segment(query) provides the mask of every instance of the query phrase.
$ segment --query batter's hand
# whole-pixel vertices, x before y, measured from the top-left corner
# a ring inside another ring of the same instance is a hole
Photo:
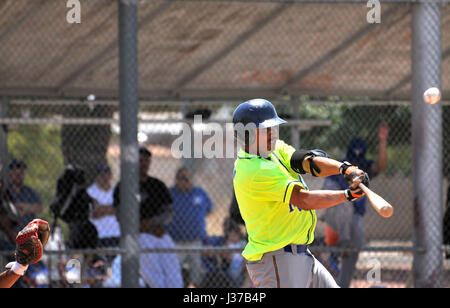
[[[366,173],[365,172],[357,167],[345,161],[344,161],[342,165],[340,167],[340,173],[343,175],[345,180],[347,181],[349,185],[353,185],[356,180],[362,175]],[[355,185],[353,186],[356,187],[359,183]]]
[[[362,189],[359,188],[359,184],[361,183],[368,187],[369,185],[369,178],[367,173],[363,173],[363,174],[354,179],[353,183],[350,186],[346,191],[346,196],[349,201],[353,201],[358,198],[362,197],[365,194]]]
[[[358,188],[353,188],[351,187],[347,189],[344,192],[347,199],[347,200],[352,201],[356,200],[356,199],[361,197],[364,196],[365,193],[360,189]]]

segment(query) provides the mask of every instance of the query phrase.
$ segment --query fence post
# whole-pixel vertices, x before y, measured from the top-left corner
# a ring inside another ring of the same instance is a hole
[[[443,203],[442,190],[443,185],[442,170],[442,104],[429,105],[424,102],[423,94],[426,89],[434,86],[440,88],[441,82],[441,9],[439,3],[423,2],[413,4],[412,37],[412,121],[413,155],[414,219],[414,246],[423,247],[427,250],[423,254],[415,253],[413,264],[415,287],[439,287],[441,283],[441,275],[443,264],[443,258],[441,250],[442,240],[442,207]]]
[[[8,140],[7,125],[3,124],[0,127],[0,165],[1,163],[0,172],[0,182],[6,183],[7,178],[8,158]],[[9,97],[0,97],[0,118],[8,118]],[[2,255],[0,258],[0,266],[4,267],[8,262],[6,256]]]
[[[139,207],[138,196],[139,192],[138,171],[138,153],[137,130],[138,100],[137,42],[137,0],[119,0],[119,68],[120,132],[120,172],[121,176],[120,187],[120,198],[119,217],[121,232],[120,248],[126,250],[128,254],[122,255],[121,264],[121,271],[122,287],[129,288],[139,288]]]

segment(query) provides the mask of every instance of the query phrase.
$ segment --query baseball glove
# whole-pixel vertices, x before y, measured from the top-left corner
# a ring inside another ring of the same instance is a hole
[[[20,231],[16,238],[16,246],[15,257],[18,263],[25,265],[37,263],[42,257],[43,253],[43,248],[46,244],[48,240],[50,233],[50,228],[48,222],[44,220],[38,219],[33,219],[24,229]]]

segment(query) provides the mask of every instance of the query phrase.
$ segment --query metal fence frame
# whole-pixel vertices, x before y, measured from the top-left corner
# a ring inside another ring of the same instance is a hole
[[[176,248],[174,249],[141,249],[138,247],[133,251],[126,248],[115,249],[53,250],[44,251],[46,255],[89,255],[93,254],[106,255],[121,255],[136,258],[139,263],[139,253],[185,253],[192,254],[205,252],[209,253],[214,253],[218,255],[242,251],[242,249],[232,249],[225,247],[202,247],[187,249]],[[79,125],[104,125],[119,124],[120,122],[114,119],[90,118],[0,118],[0,124],[11,124],[30,125],[51,124],[62,125],[60,124]],[[416,259],[426,256],[428,250],[426,245],[419,245],[415,242],[413,246],[366,246],[360,249],[338,247],[316,246],[311,247],[311,251],[324,253],[380,252],[404,252],[414,254]],[[292,119],[285,125],[291,127],[291,129],[298,129],[300,124],[308,126],[327,125],[326,121],[318,120],[312,120]],[[178,123],[193,123],[193,121],[188,119],[174,119],[167,120],[155,120],[137,119],[137,123],[149,123],[160,124],[169,122]],[[408,106],[412,105],[411,102],[399,101],[381,101],[373,103],[378,106],[395,106],[399,105]],[[337,103],[325,101],[309,101],[308,99],[307,104],[319,106],[325,106]],[[205,102],[177,102],[177,105],[184,106],[204,106]],[[16,99],[12,99],[9,105],[31,106],[30,102],[17,101]],[[365,102],[357,101],[351,102],[343,101],[336,104],[366,106]],[[224,119],[220,120],[205,120],[204,123],[212,122],[224,124],[228,121]],[[221,101],[219,100],[214,103],[223,104],[235,104],[240,101]],[[49,105],[48,101],[33,101],[32,105]],[[450,247],[439,247],[439,256],[443,252],[450,251]],[[94,104],[112,104],[118,106],[117,102],[94,102]],[[10,255],[14,252],[5,252],[0,251],[0,255]],[[60,104],[64,106],[65,102],[58,102],[54,101],[49,104]],[[82,105],[86,102],[70,102],[74,104]],[[285,101],[279,100],[273,102],[285,104]],[[159,103],[148,102],[149,105],[158,105]],[[297,136],[292,135],[293,140],[300,136],[300,132]],[[448,106],[450,102],[442,102]],[[302,100],[297,102],[301,104]],[[49,281],[51,278],[49,272]]]
[[[189,254],[208,253],[208,255],[223,255],[231,253],[240,253],[244,250],[240,248],[216,247],[195,247],[193,248],[164,248],[142,249],[132,252],[120,248],[118,249],[105,248],[99,249],[86,249],[48,250],[44,250],[44,255],[49,256],[69,256],[73,255],[85,257],[92,255],[100,255],[104,256],[113,255],[121,255],[123,258],[127,256],[138,256],[143,253],[162,253]],[[396,252],[411,253],[419,255],[424,255],[427,251],[424,247],[404,246],[365,246],[359,249],[355,248],[350,248],[327,246],[314,246],[309,249],[314,253],[345,253],[368,252]],[[65,277],[61,277],[62,279],[66,279],[69,284],[74,287],[82,287],[82,283],[84,280],[86,267],[81,264],[79,281],[70,281]],[[0,256],[10,256],[14,255],[14,251],[0,251]],[[52,276],[52,272],[50,269],[47,274],[49,285],[53,281]],[[442,252],[450,251],[450,246],[442,246],[441,249]]]
[[[442,250],[442,209],[443,201],[441,196],[442,186],[442,106],[438,104],[433,106],[423,104],[422,94],[427,87],[441,85],[441,60],[440,5],[450,0],[431,1],[425,0],[389,0],[384,2],[413,4],[413,32],[412,51],[413,92],[411,95],[413,106],[414,187],[416,192],[417,205],[420,215],[417,219],[424,227],[425,232],[416,231],[414,247],[407,248],[415,253],[414,263],[416,287],[437,287],[441,286],[440,272],[442,272],[443,261]],[[137,0],[119,0],[119,10],[120,80],[119,84],[121,129],[121,165],[122,177],[128,180],[122,182],[121,191],[136,192],[138,187],[137,172],[137,143],[136,131],[138,120],[137,116],[138,94],[137,61]],[[121,215],[124,226],[120,250],[128,256],[122,260],[122,287],[136,287],[138,268],[138,231],[134,224],[125,222],[136,219],[138,203],[132,194],[121,194],[122,204],[127,203],[133,210]],[[267,0],[267,2],[294,3],[362,3],[367,1],[361,0]],[[1,123],[6,124],[18,119],[3,118]],[[98,123],[110,124],[109,120],[98,120],[91,120]],[[257,2],[254,0],[231,0],[238,2]],[[34,120],[21,120],[23,124],[31,124]],[[420,176],[427,170],[428,177]],[[433,205],[433,212],[429,208],[429,204]],[[364,249],[382,249],[372,247]],[[75,120],[74,124],[81,124]],[[8,100],[5,98],[2,105]],[[2,154],[5,150],[2,145]],[[447,246],[444,250],[449,251]]]

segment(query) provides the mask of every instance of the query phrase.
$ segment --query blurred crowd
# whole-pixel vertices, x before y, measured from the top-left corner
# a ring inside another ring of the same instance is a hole
[[[214,205],[207,193],[202,187],[194,185],[194,176],[188,167],[181,166],[174,175],[174,185],[168,188],[163,181],[149,175],[153,155],[147,147],[140,145],[139,152],[139,240],[141,249],[170,248],[186,249],[208,247],[224,247],[235,248],[232,253],[220,254],[203,252],[199,253],[140,253],[140,287],[160,288],[205,287],[240,287],[244,284],[245,272],[244,260],[239,251],[245,246],[246,238],[245,229],[239,215],[230,211],[230,217],[224,218],[223,235],[210,236],[207,231],[207,218],[214,210]],[[40,262],[31,265],[25,276],[15,287],[109,287],[113,288],[121,286],[121,256],[113,250],[119,249],[121,232],[119,211],[120,197],[120,182],[114,183],[111,169],[108,164],[100,164],[96,169],[96,175],[93,183],[87,183],[84,170],[78,166],[68,165],[56,183],[56,193],[55,200],[50,206],[50,210],[54,217],[51,234],[44,257]],[[31,220],[42,214],[43,206],[38,193],[31,187],[24,184],[25,174],[28,165],[23,161],[14,159],[9,163],[7,179],[1,184],[2,194],[2,203],[0,215],[0,250],[7,252],[14,251],[16,233]],[[63,250],[97,250],[97,253],[85,253],[71,256],[49,252]],[[2,256],[3,265],[13,257],[5,252]],[[67,232],[63,232],[63,226],[67,226]]]
[[[195,185],[194,175],[188,167],[182,166],[174,173],[174,185],[168,188],[162,180],[149,175],[153,155],[147,147],[141,146],[139,150],[139,242],[141,249],[185,249],[176,253],[161,252],[140,254],[140,286],[154,288],[180,288],[184,287],[221,288],[227,287],[236,288],[250,286],[244,260],[240,252],[246,246],[247,236],[234,191],[227,216],[223,219],[222,235],[210,235],[207,231],[207,219],[214,210],[214,205],[207,193],[202,187]],[[52,223],[52,233],[46,248],[46,252],[70,250],[89,249],[98,252],[70,256],[47,252],[39,263],[31,265],[24,277],[14,287],[106,287],[115,288],[121,286],[121,255],[113,251],[120,248],[121,231],[120,222],[120,182],[114,183],[111,169],[108,164],[100,164],[96,169],[96,175],[93,183],[87,183],[83,169],[69,164],[56,183],[56,197],[50,208],[55,219]],[[24,182],[27,165],[23,160],[13,159],[8,165],[6,177],[0,183],[0,251],[11,252],[15,247],[15,236],[27,223],[42,214],[43,206],[38,193]],[[349,204],[343,204],[327,210],[324,215],[325,237],[317,239],[313,245],[322,245],[352,248],[361,248],[364,244],[364,219],[367,203],[366,197]],[[378,155],[374,161],[365,157],[368,147],[363,139],[355,138],[350,141],[344,159],[370,173],[370,178],[376,177],[387,165],[387,141],[389,130],[386,123],[382,123],[378,132]],[[318,254],[318,258],[333,275],[341,287],[349,287],[358,261],[358,253],[332,253],[328,255]],[[450,187],[449,183],[443,226],[444,243],[450,245]],[[330,176],[324,180],[323,189],[342,189],[348,186],[340,176]],[[212,249],[192,252],[188,249],[209,248],[228,247],[231,252],[217,253]],[[10,261],[11,256],[4,252],[1,257],[3,265]],[[62,221],[68,228],[68,232],[64,232],[58,221]],[[450,259],[450,252],[445,256]]]

